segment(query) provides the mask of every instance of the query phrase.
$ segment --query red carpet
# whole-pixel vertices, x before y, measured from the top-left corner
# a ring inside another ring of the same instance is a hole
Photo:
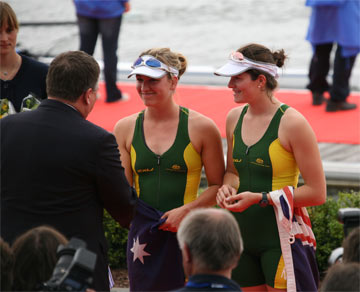
[[[358,107],[356,110],[330,113],[325,113],[325,105],[319,106],[311,106],[311,94],[306,90],[279,90],[274,94],[279,100],[287,104],[301,112],[309,122],[315,132],[318,142],[331,143],[360,144],[360,93],[355,93],[350,96],[348,102],[357,103]],[[225,137],[225,124],[226,116],[229,110],[237,105],[233,102],[233,98],[231,90],[225,87],[216,87],[192,85],[179,85],[175,97],[175,101],[179,104],[197,111],[211,118],[219,127],[222,137]],[[122,101],[108,104],[104,102],[104,98],[100,97],[88,118],[92,122],[112,132],[115,124],[121,118],[144,109],[143,104],[136,91],[134,83],[118,83],[122,90],[130,95],[130,99],[126,101]],[[101,83],[99,93],[103,96],[105,84]]]

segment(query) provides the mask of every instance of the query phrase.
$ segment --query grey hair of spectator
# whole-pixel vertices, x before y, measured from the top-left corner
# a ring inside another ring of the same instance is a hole
[[[360,263],[360,227],[356,227],[358,228],[353,229],[348,236],[344,239],[343,243],[344,253],[343,251],[343,256],[342,258],[343,262],[356,262]]]
[[[201,269],[213,271],[218,271],[227,269],[231,267],[236,266],[242,252],[243,246],[239,227],[233,215],[228,211],[223,209],[209,208],[200,208],[192,211],[185,217],[181,223],[177,233],[178,242],[182,250],[186,244],[189,250],[195,264]]]
[[[360,263],[350,262],[352,263],[337,263],[333,265],[329,268],[323,281],[320,287],[319,292],[337,291],[337,292],[350,291],[360,291]]]

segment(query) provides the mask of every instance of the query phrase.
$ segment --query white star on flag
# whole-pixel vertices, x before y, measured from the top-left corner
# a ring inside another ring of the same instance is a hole
[[[144,256],[148,256],[152,255],[148,253],[144,250],[147,244],[148,243],[140,244],[139,239],[139,237],[137,237],[136,240],[134,238],[134,243],[132,248],[129,250],[134,253],[133,260],[134,263],[136,259],[138,259],[140,260],[142,264],[144,264],[144,260],[143,258]]]

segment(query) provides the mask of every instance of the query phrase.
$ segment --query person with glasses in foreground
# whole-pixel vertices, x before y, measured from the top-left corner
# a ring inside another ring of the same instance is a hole
[[[216,75],[231,77],[227,86],[233,90],[234,102],[243,104],[228,112],[226,127],[228,149],[226,171],[222,187],[218,190],[217,199],[218,205],[233,212],[239,224],[244,244],[244,250],[237,268],[233,270],[233,279],[237,281],[244,291],[316,291],[319,277],[314,252],[316,245],[315,239],[311,230],[311,224],[305,206],[320,205],[326,201],[326,191],[325,178],[315,135],[309,124],[299,112],[278,100],[274,95],[274,91],[277,86],[278,67],[282,67],[286,58],[284,50],[273,52],[260,44],[249,44],[232,53],[227,63],[215,71]],[[299,173],[301,174],[305,184],[297,188]]]
[[[128,242],[128,266],[130,285],[130,290],[153,291],[178,289],[184,285],[184,277],[182,267],[181,252],[177,244],[176,233],[181,221],[190,210],[200,207],[214,206],[216,202],[216,193],[222,182],[224,171],[224,160],[220,132],[212,120],[195,111],[178,105],[173,99],[180,78],[186,70],[187,62],[183,55],[172,51],[168,48],[154,48],[143,52],[133,65],[133,69],[129,76],[136,75],[136,89],[145,106],[143,111],[121,119],[114,128],[114,133],[117,140],[125,173],[130,185],[134,184],[140,200],[137,209],[137,214],[131,225]],[[199,196],[197,195],[203,165],[205,170],[208,186]],[[136,231],[144,228],[152,219],[155,224],[160,224],[158,228],[150,225],[145,233],[153,238],[145,238],[143,234]],[[141,222],[139,212],[143,208],[155,216],[146,215]],[[155,260],[160,258],[164,258],[163,263]]]

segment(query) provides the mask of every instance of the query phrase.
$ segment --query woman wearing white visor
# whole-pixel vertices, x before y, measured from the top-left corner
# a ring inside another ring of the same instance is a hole
[[[186,69],[187,62],[184,56],[167,48],[145,50],[132,66],[133,70],[129,76],[136,75],[136,89],[145,106],[144,110],[120,120],[116,125],[114,131],[118,144],[126,176],[130,184],[134,184],[140,199],[148,205],[157,210],[162,212],[162,219],[166,219],[165,223],[160,225],[159,229],[173,235],[176,242],[176,235],[180,222],[191,209],[216,205],[216,192],[221,185],[225,169],[220,132],[213,121],[199,113],[176,104],[174,100],[174,96],[179,79]],[[128,261],[130,283],[130,289],[146,291],[179,289],[179,284],[170,279],[175,274],[170,271],[176,263],[170,264],[170,268],[165,268],[167,274],[159,274],[159,266],[166,264],[156,263],[141,281],[141,285],[133,281],[137,278],[130,274],[136,270],[131,268],[133,264],[143,268],[153,260],[154,255],[149,242],[145,242],[141,236],[130,238],[135,227],[132,223],[129,235],[129,242],[130,246],[138,239],[139,244],[147,244],[144,249],[149,255],[144,255],[143,262],[137,261],[135,256]],[[198,197],[197,195],[203,165],[205,170],[208,186]],[[162,251],[169,249],[164,241]],[[130,248],[131,258],[135,248]],[[179,265],[182,270],[181,259]],[[181,286],[185,283],[183,278]]]
[[[216,75],[231,77],[227,87],[232,88],[235,102],[243,104],[233,109],[228,113],[226,127],[228,149],[226,171],[222,187],[218,190],[217,199],[218,205],[233,212],[239,223],[244,243],[244,251],[240,259],[238,267],[234,270],[232,278],[238,282],[244,291],[279,291],[284,290],[317,291],[318,273],[313,252],[316,243],[311,229],[307,214],[302,207],[323,204],[326,198],[326,184],[316,138],[309,124],[300,113],[279,101],[273,94],[277,85],[278,67],[282,67],[286,58],[283,50],[273,52],[261,45],[249,44],[232,53],[227,63],[216,71]],[[285,238],[284,244],[278,231],[283,227],[277,224],[276,206],[280,206],[287,219]],[[300,253],[291,255],[291,250],[294,246],[311,249],[302,252],[310,257],[305,259]],[[303,275],[296,274],[299,269],[294,270],[292,263],[306,263],[302,269]],[[306,221],[306,223],[295,227],[292,218]],[[299,172],[304,180],[304,185],[297,188]],[[293,243],[290,247],[289,242]]]

